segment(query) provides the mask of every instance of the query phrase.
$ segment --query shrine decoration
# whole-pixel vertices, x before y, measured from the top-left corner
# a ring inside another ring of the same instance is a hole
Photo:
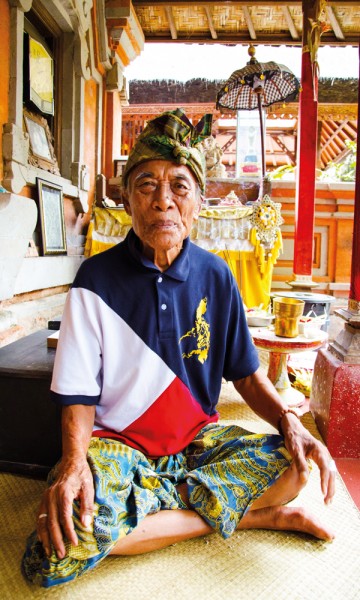
[[[268,194],[252,204],[253,210],[250,216],[250,221],[253,226],[250,233],[250,242],[253,243],[255,255],[258,261],[260,272],[266,274],[271,265],[275,263],[282,249],[282,239],[280,227],[284,221],[281,215],[281,204],[273,202]]]

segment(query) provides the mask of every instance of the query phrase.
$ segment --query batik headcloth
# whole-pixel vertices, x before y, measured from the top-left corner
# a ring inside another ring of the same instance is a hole
[[[208,114],[204,115],[197,125],[193,126],[181,108],[174,111],[165,112],[149,122],[137,140],[129,155],[123,174],[123,184],[126,186],[130,171],[136,166],[146,161],[159,159],[171,161],[186,165],[190,168],[199,184],[201,191],[205,192],[205,185],[206,173],[204,156],[196,146],[204,139],[211,135],[212,115]]]

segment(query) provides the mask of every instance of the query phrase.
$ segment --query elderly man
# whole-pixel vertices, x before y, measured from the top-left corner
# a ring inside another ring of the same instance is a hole
[[[218,531],[225,539],[236,529],[259,528],[302,531],[324,540],[332,540],[333,532],[303,509],[282,506],[296,496],[308,478],[308,459],[313,459],[320,468],[322,493],[327,504],[334,494],[334,474],[327,449],[309,434],[293,411],[286,406],[259,367],[258,356],[250,338],[237,285],[224,261],[190,243],[189,234],[194,219],[198,218],[205,181],[203,156],[195,147],[208,131],[196,131],[180,109],[161,115],[148,124],[131,153],[124,174],[124,207],[132,219],[132,229],[124,242],[84,262],[69,293],[63,317],[51,388],[53,400],[62,405],[63,456],[53,471],[39,507],[36,532],[30,536],[22,564],[27,577],[47,587],[68,581],[86,572],[108,554],[129,555],[160,549],[176,542]],[[278,429],[281,435],[256,435],[236,426],[218,424],[217,404],[223,377],[234,384],[237,391],[255,412]]]

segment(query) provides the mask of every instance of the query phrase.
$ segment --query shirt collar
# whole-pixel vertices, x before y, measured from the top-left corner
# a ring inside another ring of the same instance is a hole
[[[180,253],[176,259],[164,273],[166,276],[179,281],[186,281],[188,277],[190,268],[190,259],[189,255],[191,242],[188,236],[183,242],[183,247]],[[139,263],[147,269],[158,272],[160,272],[153,262],[143,255],[141,249],[141,241],[135,233],[133,229],[130,229],[125,241],[126,241],[129,251],[133,259],[138,263]]]

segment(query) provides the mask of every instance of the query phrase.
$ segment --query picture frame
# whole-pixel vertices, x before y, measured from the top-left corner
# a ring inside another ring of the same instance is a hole
[[[127,155],[126,157],[114,160],[114,177],[117,178],[121,178],[123,173],[123,171],[128,159]]]
[[[25,31],[24,36],[24,99],[26,104],[30,109],[34,106],[42,113],[50,115],[54,115],[54,61],[52,53],[50,49],[47,45],[45,39],[37,38]]]
[[[50,255],[58,255],[67,254],[66,233],[65,226],[64,213],[63,192],[62,187],[51,182],[37,178],[37,184],[39,204],[39,210],[41,229],[41,248],[43,256]]]
[[[29,137],[29,155],[28,159],[30,164],[58,175],[60,175],[59,169],[52,142],[51,133],[47,122],[45,118],[37,114],[27,110],[23,111],[25,129]]]

